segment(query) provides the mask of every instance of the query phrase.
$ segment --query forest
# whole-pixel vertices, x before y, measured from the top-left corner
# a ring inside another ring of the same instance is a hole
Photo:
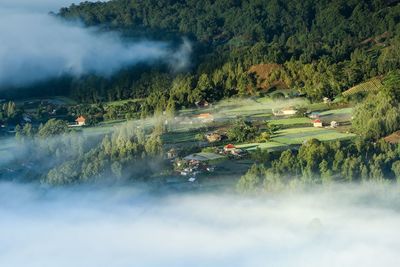
[[[189,40],[193,48],[190,67],[177,73],[164,64],[144,65],[124,69],[109,78],[92,75],[85,75],[81,77],[61,77],[17,90],[2,91],[2,95],[16,97],[24,95],[68,95],[86,104],[125,99],[146,98],[142,108],[149,114],[168,107],[179,108],[193,105],[204,98],[211,102],[234,96],[252,96],[273,88],[277,81],[281,86],[295,89],[315,102],[325,97],[332,97],[361,82],[397,69],[400,64],[400,56],[398,52],[400,8],[395,1],[376,0],[372,1],[336,1],[314,0],[298,1],[260,0],[244,1],[237,0],[205,1],[153,1],[114,0],[107,2],[86,2],[61,9],[55,16],[72,21],[80,20],[88,27],[98,27],[98,31],[117,31],[128,40],[132,38],[150,38],[158,40],[174,39],[178,47],[182,37]],[[268,77],[272,88],[260,86],[260,77],[249,71],[253,65],[278,63],[280,68],[274,68]]]

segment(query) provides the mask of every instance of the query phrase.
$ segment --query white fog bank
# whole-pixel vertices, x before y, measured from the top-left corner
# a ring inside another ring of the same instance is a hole
[[[93,74],[108,76],[123,68],[141,63],[151,64],[160,62],[170,64],[175,70],[185,68],[188,63],[191,50],[190,43],[184,42],[180,48],[174,50],[169,43],[146,40],[128,41],[123,40],[117,33],[99,33],[97,29],[84,27],[76,23],[67,22],[48,14],[48,10],[56,10],[75,1],[48,0],[16,1],[7,0],[0,2],[0,86],[22,86],[52,78],[56,78],[65,75],[72,75],[79,76],[85,74]]]
[[[34,186],[0,183],[0,266],[7,267],[71,267],[92,267],[202,266],[230,267],[299,266],[364,266],[398,266],[399,261],[400,237],[399,188],[376,186],[353,187],[346,189],[342,187],[254,199],[240,196],[199,194],[183,194],[164,196],[149,195],[130,188],[84,189],[45,189]]]

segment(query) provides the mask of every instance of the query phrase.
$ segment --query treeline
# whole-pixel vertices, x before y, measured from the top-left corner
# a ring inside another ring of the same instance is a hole
[[[173,101],[175,106],[190,105],[202,98],[213,101],[234,95],[248,95],[257,94],[257,77],[247,72],[252,65],[263,63],[278,63],[283,66],[268,78],[275,80],[281,80],[289,87],[304,93],[312,100],[319,100],[325,96],[333,97],[345,89],[370,78],[400,67],[400,57],[397,52],[400,42],[398,35],[400,31],[398,20],[400,13],[400,7],[383,0],[369,1],[340,1],[310,0],[306,1],[252,0],[248,1],[234,0],[204,1],[145,1],[117,0],[101,3],[84,3],[61,9],[58,16],[68,19],[80,19],[90,26],[101,26],[107,30],[118,30],[128,37],[137,35],[135,30],[149,31],[156,39],[165,36],[166,32],[189,36],[195,45],[196,63],[194,70],[185,76],[184,81],[165,70],[147,71],[138,76],[127,71],[120,73],[111,82],[91,76],[79,80],[73,87],[73,95],[83,101],[118,100],[127,98],[150,97],[147,108],[150,112],[158,108],[151,103],[152,94],[166,94],[163,108]],[[182,88],[177,91],[173,84],[179,84]],[[168,95],[175,95],[170,99]]]
[[[96,103],[133,98],[146,98],[143,108],[148,113],[167,109],[168,105],[172,109],[191,105],[203,99],[214,101],[233,96],[258,95],[260,91],[258,77],[248,71],[255,64],[278,63],[281,67],[269,75],[268,79],[272,81],[280,81],[288,87],[305,94],[312,100],[319,100],[325,97],[334,97],[344,90],[370,78],[387,73],[400,67],[400,54],[398,53],[400,28],[399,24],[400,6],[395,3],[382,0],[345,1],[309,0],[282,1],[278,0],[237,0],[195,1],[114,0],[106,2],[91,3],[87,2],[61,9],[58,14],[61,18],[72,20],[79,19],[89,26],[97,26],[104,30],[120,31],[125,37],[140,37],[142,33],[147,33],[146,37],[158,39],[171,39],[170,34],[175,36],[187,36],[194,47],[192,68],[185,73],[177,74],[169,71],[167,66],[141,66],[123,70],[109,79],[90,75],[78,78],[62,79],[52,86],[38,85],[36,92],[57,93],[64,92],[83,103]],[[161,101],[153,101],[161,96]]]
[[[252,167],[240,180],[237,185],[238,190],[242,192],[253,192],[259,190],[276,190],[300,184],[317,184],[335,181],[340,182],[346,181],[385,180],[400,180],[400,144],[389,144],[382,138],[400,129],[400,75],[397,71],[389,74],[383,82],[383,88],[378,92],[371,92],[362,103],[356,106],[352,121],[352,129],[359,134],[356,140],[329,142],[321,142],[315,139],[310,140],[301,146],[298,151],[288,150],[281,153],[275,158],[266,152],[258,151],[252,156],[259,164]]]
[[[162,123],[157,124],[153,129],[145,129],[131,122],[117,128],[109,135],[101,135],[101,139],[86,136],[69,128],[66,122],[59,120],[51,119],[45,124],[36,129],[29,124],[17,128],[16,138],[22,143],[25,150],[25,157],[23,161],[36,166],[31,174],[31,179],[38,179],[45,183],[60,185],[97,181],[142,180],[159,171],[162,163],[163,149],[161,138],[164,129]]]
[[[18,123],[19,121],[22,117],[22,111],[16,107],[16,106],[15,102],[11,101],[8,102],[0,104],[0,123],[9,123],[7,122],[14,123]]]
[[[270,158],[269,154],[262,155],[263,153],[259,150],[261,162],[252,166],[244,176],[242,176],[237,185],[238,192],[249,193],[275,191],[303,185],[322,184],[337,182],[384,181],[400,181],[400,146],[388,144],[383,139],[376,143],[359,139],[354,142],[343,142],[339,141],[333,142],[323,143],[315,139],[313,139],[302,145],[298,151],[287,150],[280,154],[277,159]]]

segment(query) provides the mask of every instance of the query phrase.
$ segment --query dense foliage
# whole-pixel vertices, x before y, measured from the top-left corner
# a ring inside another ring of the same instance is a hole
[[[354,129],[362,135],[363,137],[371,139],[376,139],[392,133],[400,128],[400,74],[391,73],[385,80],[382,90],[375,93],[371,92],[365,100],[359,105],[357,107],[354,113],[354,118],[352,122]]]
[[[377,0],[350,1],[302,0],[289,1],[271,0],[261,0],[173,1],[169,0],[155,1],[113,0],[113,1],[93,3],[86,2],[61,9],[58,15],[63,18],[72,20],[79,19],[89,26],[98,26],[102,30],[119,31],[125,37],[143,37],[165,40],[175,40],[179,46],[179,37],[188,37],[194,47],[192,58],[192,69],[178,75],[168,70],[168,66],[143,66],[123,70],[109,79],[92,75],[74,79],[57,79],[48,85],[44,84],[37,85],[36,91],[47,95],[66,93],[80,101],[96,103],[131,98],[147,98],[142,107],[146,113],[152,113],[159,109],[176,108],[191,105],[203,99],[213,101],[234,95],[251,95],[260,93],[260,77],[247,71],[256,64],[276,63],[281,65],[266,77],[272,85],[278,83],[305,93],[311,100],[319,100],[325,96],[332,97],[344,90],[360,82],[400,67],[400,55],[397,48],[400,44],[399,33],[400,6],[395,1]]]
[[[111,135],[106,135],[99,140],[94,140],[78,132],[71,130],[64,121],[52,119],[37,129],[33,128],[31,124],[27,124],[22,128],[18,127],[16,137],[27,151],[25,162],[40,163],[38,173],[30,174],[32,179],[40,179],[44,182],[57,185],[105,180],[115,177],[126,180],[136,179],[140,177],[145,178],[152,174],[152,165],[156,171],[156,167],[163,154],[161,136],[163,127],[146,130],[133,123],[127,123],[115,129]]]
[[[300,185],[304,185],[327,183],[334,181],[339,182],[363,181],[372,180],[374,181],[391,180],[395,181],[400,179],[400,146],[388,144],[382,140],[377,143],[374,143],[359,139],[354,142],[340,142],[340,141],[325,143],[312,139],[300,147],[299,151],[287,150],[280,154],[277,159],[270,161],[265,161],[255,165],[238,181],[237,188],[240,192],[249,193],[260,191],[274,191],[289,187],[295,187]]]

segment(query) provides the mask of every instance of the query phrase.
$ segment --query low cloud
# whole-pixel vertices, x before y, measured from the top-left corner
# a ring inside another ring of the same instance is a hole
[[[87,0],[2,0],[0,4],[1,8],[9,8],[13,9],[26,10],[32,12],[39,12],[44,13],[52,11],[54,12],[58,10],[62,7],[67,7],[73,4],[78,4]],[[90,2],[107,2],[107,0],[99,0],[97,1],[87,1]]]
[[[398,187],[376,185],[352,186],[334,186],[330,188],[311,190],[306,193],[284,193],[280,195],[260,198],[249,198],[225,194],[207,194],[153,195],[128,186],[103,189],[82,187],[63,189],[42,188],[38,186],[0,183],[0,262],[1,266],[26,266],[35,267],[60,266],[91,267],[114,266],[216,266],[220,267],[265,266],[328,266],[397,266],[400,259],[398,252],[400,245],[398,227],[400,221]]]
[[[108,76],[122,68],[140,63],[154,63],[159,62],[168,63],[182,69],[188,60],[189,55],[187,47],[191,45],[185,42],[181,50],[174,51],[169,44],[162,42],[155,42],[143,40],[134,42],[124,40],[116,33],[99,33],[96,28],[86,28],[76,23],[67,22],[43,12],[50,1],[43,0],[38,2],[38,6],[30,5],[24,6],[25,2],[17,1],[14,5],[10,1],[0,4],[0,34],[2,38],[0,45],[0,86],[21,86],[51,78],[58,77],[65,74],[78,76],[83,74],[92,73]],[[70,1],[60,1],[60,3],[69,5]],[[52,4],[47,9],[54,9]]]

